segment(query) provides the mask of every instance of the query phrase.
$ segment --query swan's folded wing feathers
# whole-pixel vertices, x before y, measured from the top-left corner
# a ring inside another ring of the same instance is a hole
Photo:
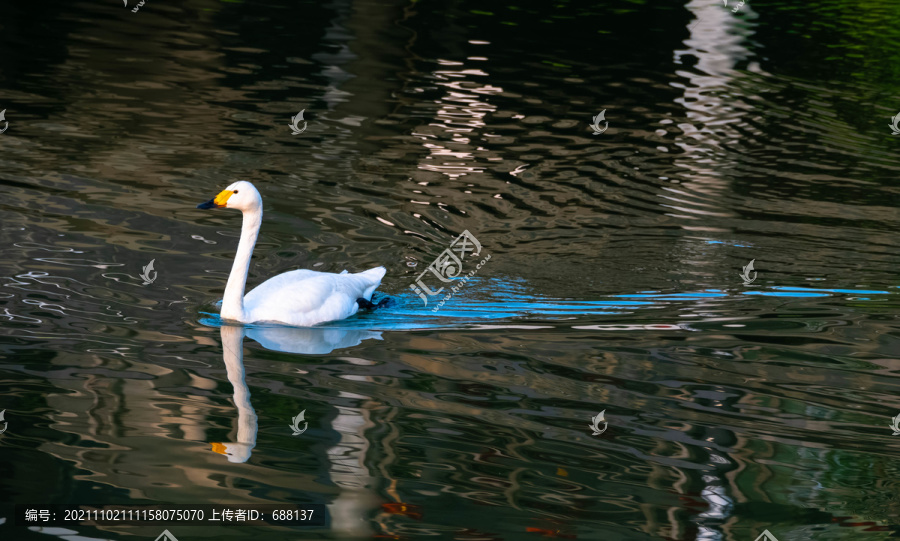
[[[309,326],[321,322],[343,319],[353,315],[360,309],[356,301],[360,297],[369,300],[386,272],[382,266],[359,273],[351,274],[325,273],[307,270],[295,270],[274,277],[264,282],[245,295],[245,308],[250,314],[253,321],[276,321],[301,326]]]
[[[290,312],[308,312],[317,310],[327,303],[335,291],[335,283],[324,273],[306,270],[295,270],[272,277],[261,284],[245,295],[245,307],[255,312],[264,307],[267,311]]]

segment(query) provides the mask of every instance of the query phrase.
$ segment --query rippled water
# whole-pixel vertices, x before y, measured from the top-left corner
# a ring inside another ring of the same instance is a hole
[[[329,508],[327,528],[169,527],[179,539],[444,539],[753,540],[767,529],[779,540],[883,539],[900,534],[900,441],[888,426],[900,410],[898,143],[887,124],[900,108],[896,84],[900,8],[887,3],[719,1],[489,4],[469,2],[146,2],[136,13],[112,1],[49,2],[4,5],[0,19],[0,105],[10,126],[0,137],[0,359],[0,401],[9,429],[0,436],[0,501],[6,504],[321,503]],[[387,266],[380,294],[394,299],[391,307],[313,329],[222,325],[217,311],[241,226],[237,212],[195,209],[237,178],[253,181],[264,198],[265,217],[251,268],[250,286],[294,267],[336,272]],[[409,286],[466,229],[491,258],[439,311],[425,305]],[[2,507],[0,539],[154,539],[162,528],[128,526],[14,527],[10,508]],[[287,425],[302,410],[310,428],[296,437]],[[594,136],[588,124],[603,109],[609,130]],[[602,410],[609,429],[594,437],[588,424]],[[290,119],[303,109],[307,130],[291,136]],[[747,286],[739,274],[753,259],[757,278]],[[152,260],[157,274],[150,284],[139,276]]]

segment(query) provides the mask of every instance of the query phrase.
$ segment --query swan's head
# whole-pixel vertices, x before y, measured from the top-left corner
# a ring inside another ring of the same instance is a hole
[[[237,181],[226,188],[212,199],[204,203],[197,205],[197,208],[203,209],[216,208],[231,208],[243,211],[251,211],[260,209],[262,206],[262,200],[259,193],[252,183],[245,181]]]

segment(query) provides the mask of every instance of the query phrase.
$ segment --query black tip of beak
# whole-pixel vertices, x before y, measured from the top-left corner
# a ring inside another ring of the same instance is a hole
[[[198,210],[199,209],[206,209],[215,208],[216,206],[214,202],[214,199],[212,199],[208,201],[197,205]]]

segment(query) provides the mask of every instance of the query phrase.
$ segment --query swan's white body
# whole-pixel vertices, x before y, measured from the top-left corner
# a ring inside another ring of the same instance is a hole
[[[244,295],[251,257],[258,236],[262,218],[262,199],[255,187],[248,181],[238,181],[198,208],[233,208],[243,211],[243,221],[241,235],[234,262],[224,293],[221,311],[221,318],[243,323],[268,322],[304,327],[346,318],[356,314],[359,309],[358,299],[369,301],[387,271],[384,267],[376,267],[360,273],[350,274],[344,271],[340,274],[303,270],[289,271],[269,279]]]

